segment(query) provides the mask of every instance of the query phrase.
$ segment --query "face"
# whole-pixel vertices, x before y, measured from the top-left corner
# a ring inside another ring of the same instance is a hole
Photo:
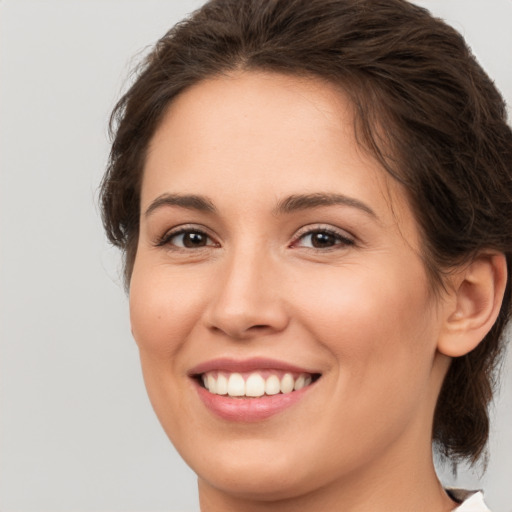
[[[402,190],[356,143],[350,104],[331,84],[273,74],[249,72],[201,82],[175,99],[150,144],[141,193],[140,236],[131,283],[130,298],[132,330],[139,348],[144,377],[151,402],[169,438],[199,477],[201,486],[245,496],[275,498],[295,495],[397,467],[399,461],[430,453],[432,415],[441,379],[436,369],[436,342],[439,332],[439,305],[433,300],[419,250],[419,232]]]

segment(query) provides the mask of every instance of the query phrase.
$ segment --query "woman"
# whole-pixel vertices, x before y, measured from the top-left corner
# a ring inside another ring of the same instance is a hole
[[[207,4],[160,39],[135,82],[114,110],[115,136],[102,190],[104,222],[110,240],[124,251],[133,335],[138,344],[148,395],[165,432],[198,476],[201,510],[206,512],[276,510],[413,511],[487,510],[480,495],[443,490],[432,463],[432,443],[448,460],[476,462],[485,452],[489,428],[488,407],[510,308],[509,270],[512,245],[512,133],[506,123],[504,101],[470,53],[460,35],[426,11],[402,0],[217,0]]]

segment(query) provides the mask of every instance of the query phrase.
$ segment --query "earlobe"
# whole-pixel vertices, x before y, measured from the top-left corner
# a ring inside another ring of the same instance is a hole
[[[468,353],[478,345],[490,330],[499,314],[507,281],[507,268],[504,254],[496,252],[485,252],[476,256],[471,263],[462,267],[460,271],[453,275],[453,287],[450,293],[451,297],[446,303],[445,318],[438,342],[438,351],[450,357],[459,357]]]

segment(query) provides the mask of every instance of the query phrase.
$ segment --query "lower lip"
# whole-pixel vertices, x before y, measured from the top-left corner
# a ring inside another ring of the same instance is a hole
[[[313,385],[310,385],[297,391],[258,398],[235,398],[227,396],[213,394],[201,386],[197,383],[197,391],[200,398],[206,407],[216,415],[225,420],[237,422],[254,422],[264,420],[280,413],[294,405],[303,398]]]

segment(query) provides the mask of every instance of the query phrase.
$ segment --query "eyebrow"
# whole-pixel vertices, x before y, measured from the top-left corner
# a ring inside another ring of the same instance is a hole
[[[272,213],[275,215],[292,213],[292,212],[316,208],[325,206],[342,205],[358,209],[373,217],[377,218],[377,216],[371,208],[360,200],[340,194],[322,193],[313,193],[311,194],[300,194],[292,195],[278,202]],[[187,209],[195,210],[208,213],[216,213],[216,209],[211,199],[205,196],[192,194],[162,194],[153,201],[145,211],[145,217],[150,215],[156,210],[164,206],[176,206]]]
[[[340,194],[322,193],[314,193],[312,194],[300,194],[290,196],[279,202],[274,210],[274,214],[292,213],[292,212],[325,206],[340,205],[356,208],[377,219],[376,214],[368,205],[357,199]]]
[[[146,218],[156,210],[164,206],[173,206],[210,213],[216,212],[216,209],[211,200],[205,196],[189,194],[185,195],[179,194],[162,194],[153,201],[145,211]]]

